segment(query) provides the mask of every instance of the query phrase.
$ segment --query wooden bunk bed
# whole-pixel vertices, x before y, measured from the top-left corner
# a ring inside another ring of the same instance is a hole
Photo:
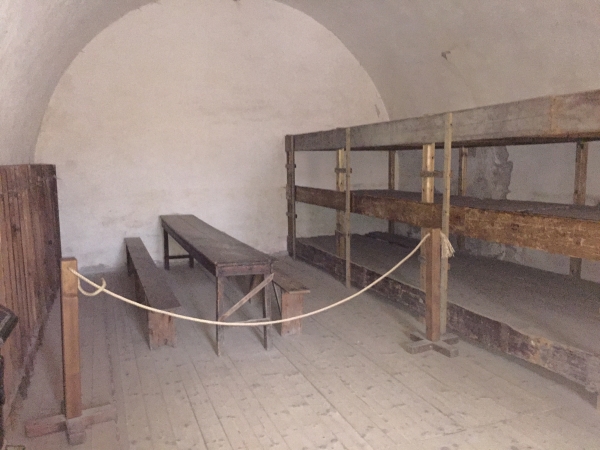
[[[351,259],[350,212],[407,224],[427,229],[441,227],[444,233],[561,254],[572,258],[572,273],[581,273],[581,258],[600,261],[600,209],[585,205],[585,178],[588,141],[600,140],[600,90],[568,95],[546,97],[416,118],[295,135],[286,137],[288,221],[288,250],[291,255],[323,268],[357,286],[365,286],[375,275]],[[450,158],[452,148],[460,148],[459,194],[465,194],[465,164],[467,148],[569,142],[576,143],[577,161],[574,205],[554,204],[526,201],[482,200],[459,195],[450,197]],[[596,394],[600,389],[600,351],[577,348],[564,343],[522,333],[499,320],[479,315],[444,298],[443,313],[447,316],[449,329],[486,345],[542,366],[584,386]],[[334,254],[296,236],[296,201],[338,210]],[[295,180],[295,153],[301,151],[312,152],[337,151],[336,190],[297,186]],[[351,190],[351,151],[388,151],[390,156],[388,190]],[[395,191],[395,151],[423,150],[422,193]],[[417,315],[422,314],[422,291],[398,281],[395,287],[385,287],[379,291],[397,297]],[[440,172],[434,170],[435,148],[444,148],[444,170]],[[435,196],[433,187],[435,177],[444,177],[444,194]],[[447,290],[447,262],[442,263],[442,292]],[[596,330],[600,338],[600,319]]]

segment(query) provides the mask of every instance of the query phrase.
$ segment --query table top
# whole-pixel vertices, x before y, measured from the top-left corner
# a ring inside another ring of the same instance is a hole
[[[217,229],[199,219],[193,215],[160,215],[162,227],[191,255],[204,265],[208,265],[217,268],[228,266],[242,266],[271,265],[272,259],[269,255],[265,254]]]

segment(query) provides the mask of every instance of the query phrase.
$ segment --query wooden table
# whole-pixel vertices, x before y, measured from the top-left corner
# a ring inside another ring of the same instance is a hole
[[[272,259],[267,255],[209,225],[193,215],[161,215],[160,219],[163,230],[164,256],[164,266],[168,271],[170,260],[182,257],[169,255],[169,235],[189,254],[184,257],[189,258],[191,267],[194,259],[216,277],[216,320],[222,322],[240,307],[261,290],[269,285],[272,279]],[[258,275],[263,277],[263,282],[253,289],[244,297],[226,312],[222,314],[225,281],[228,276]],[[267,321],[271,316],[271,289],[264,289],[264,297],[263,316]],[[216,326],[216,340],[217,354],[220,355],[220,351],[223,340],[223,326]],[[269,343],[268,337],[270,326],[264,326],[264,345],[267,350]]]

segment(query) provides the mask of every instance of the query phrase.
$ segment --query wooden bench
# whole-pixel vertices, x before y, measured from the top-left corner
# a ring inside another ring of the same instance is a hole
[[[274,276],[273,281],[274,285],[278,287],[280,291],[280,307],[282,320],[303,314],[303,302],[304,294],[310,293],[310,290],[297,281],[293,279],[285,269],[283,269],[281,264],[274,263]],[[291,321],[282,323],[279,327],[279,331],[282,336],[296,334],[300,334],[302,330],[302,319],[298,319]]]
[[[156,265],[139,237],[125,238],[128,276],[135,275],[135,297],[138,302],[160,310],[171,311],[181,305],[169,287],[165,272]],[[175,326],[173,317],[149,311],[147,315],[148,321],[148,337],[150,348],[155,349],[164,345],[176,346]]]

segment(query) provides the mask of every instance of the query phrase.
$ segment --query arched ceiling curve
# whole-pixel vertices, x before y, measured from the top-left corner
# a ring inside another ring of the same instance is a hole
[[[542,2],[527,2],[512,0],[425,2],[413,0],[277,0],[310,15],[334,33],[366,69],[379,91],[392,119],[544,95],[600,88],[600,48],[597,44],[600,33],[600,3],[596,0],[549,0]],[[123,15],[152,1],[145,0],[6,0],[0,6],[0,157],[2,163],[28,162],[32,157],[40,125],[50,97],[61,75],[75,57],[96,34]]]

